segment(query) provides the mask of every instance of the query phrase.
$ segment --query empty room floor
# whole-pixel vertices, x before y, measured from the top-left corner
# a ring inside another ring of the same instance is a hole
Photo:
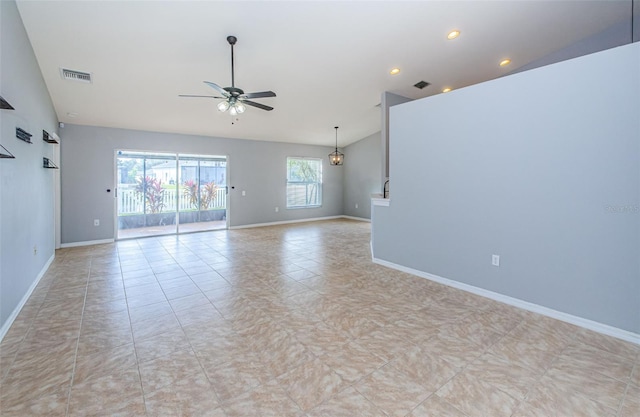
[[[52,264],[0,345],[1,394],[0,411],[1,416],[213,416],[218,417],[285,416],[450,416],[459,417],[540,416],[640,416],[640,346],[609,337],[371,263],[369,223],[345,220],[335,220],[291,225],[130,240],[110,244],[58,250]]]

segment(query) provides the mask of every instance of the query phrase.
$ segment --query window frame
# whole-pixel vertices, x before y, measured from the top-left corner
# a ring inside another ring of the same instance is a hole
[[[323,193],[323,159],[315,157],[287,156],[286,159],[286,179],[285,198],[286,200],[285,205],[287,210],[308,209],[318,208],[322,207]],[[318,164],[317,167],[316,173],[319,177],[317,181],[299,181],[291,180],[290,175],[290,160],[312,161]],[[317,204],[290,205],[290,200],[294,198],[290,196],[290,185],[306,185],[307,187],[305,191],[307,193],[309,185],[316,185],[316,190],[315,191]]]

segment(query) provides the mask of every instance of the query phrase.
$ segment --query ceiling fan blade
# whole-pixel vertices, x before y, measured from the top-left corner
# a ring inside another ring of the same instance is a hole
[[[247,93],[242,96],[245,98],[251,99],[258,98],[277,97],[275,93],[271,91],[262,91],[264,92],[261,92]]]
[[[213,96],[199,95],[186,95],[182,94],[178,96],[181,97],[188,97],[205,98],[223,99],[226,97]]]
[[[247,100],[242,99],[241,102],[248,105],[258,108],[262,109],[263,110],[270,111],[274,109],[273,107],[267,106],[262,104]]]
[[[206,81],[203,82],[206,84],[217,91],[225,97],[229,97],[230,95],[225,89],[214,83]]]

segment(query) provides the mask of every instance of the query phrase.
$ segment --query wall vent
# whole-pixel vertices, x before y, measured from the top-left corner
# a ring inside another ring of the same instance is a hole
[[[89,73],[73,70],[62,68],[60,70],[62,78],[66,80],[81,82],[86,83],[92,83],[91,74]]]
[[[415,87],[419,89],[423,89],[431,84],[425,81],[419,81],[418,83],[414,84],[414,88]]]

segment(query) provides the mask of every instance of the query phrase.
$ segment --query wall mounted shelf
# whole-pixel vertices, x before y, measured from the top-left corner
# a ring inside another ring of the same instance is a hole
[[[14,159],[15,157],[14,155],[9,152],[6,148],[1,145],[0,146],[0,159]]]
[[[5,99],[0,96],[0,109],[13,110],[15,109],[5,100]]]
[[[50,134],[44,130],[43,131],[43,141],[44,141],[51,144],[59,144],[59,143],[56,139],[56,135],[54,134]]]
[[[43,157],[43,167],[49,169],[59,169],[59,167],[54,164],[49,158]]]
[[[16,137],[21,140],[28,143],[32,143],[31,139],[32,135],[24,130],[20,128],[16,127]]]

